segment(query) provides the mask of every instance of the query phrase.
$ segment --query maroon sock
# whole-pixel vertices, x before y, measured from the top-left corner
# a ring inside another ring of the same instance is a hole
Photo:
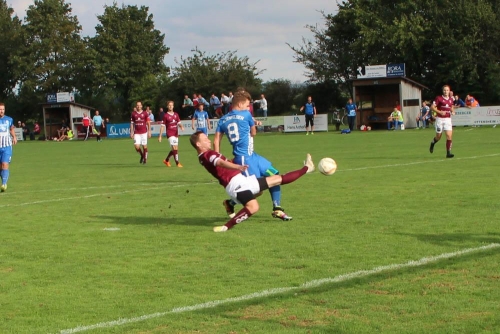
[[[178,150],[173,150],[173,156],[176,163],[177,164],[179,163],[178,156]]]
[[[446,143],[446,147],[447,151],[450,151],[452,147],[452,140],[447,140]]]
[[[246,207],[243,207],[233,218],[228,221],[225,225],[229,229],[242,222],[249,218],[252,214],[250,213]]]
[[[296,171],[289,172],[283,175],[282,176],[282,180],[281,184],[284,185],[293,182],[302,176],[307,173],[308,168],[309,167],[305,166],[299,170],[294,170]]]
[[[173,153],[171,150],[165,160],[168,162],[170,158],[173,154]]]
[[[143,155],[144,159],[147,159],[148,153],[148,149],[147,148],[143,148],[144,152]]]
[[[136,148],[136,150],[141,156],[142,158],[143,156],[143,154],[141,148],[139,147],[140,148]]]

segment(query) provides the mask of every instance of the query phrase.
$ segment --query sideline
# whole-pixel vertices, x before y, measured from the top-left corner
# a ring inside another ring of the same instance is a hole
[[[485,251],[500,247],[499,243],[493,243],[488,245],[474,248],[470,248],[448,253],[422,258],[418,260],[414,260],[404,263],[376,267],[370,270],[363,270],[340,275],[332,278],[324,278],[307,282],[297,287],[291,287],[275,288],[245,295],[221,300],[216,300],[194,305],[175,308],[165,312],[161,312],[130,318],[122,318],[114,321],[104,322],[86,326],[81,326],[70,329],[61,330],[59,334],[69,334],[87,331],[102,328],[110,328],[132,323],[140,322],[155,318],[163,317],[172,314],[182,313],[211,308],[226,304],[244,301],[286,293],[292,291],[319,287],[326,284],[343,282],[384,272],[402,269],[403,268],[417,267],[441,260],[460,256],[475,252]]]

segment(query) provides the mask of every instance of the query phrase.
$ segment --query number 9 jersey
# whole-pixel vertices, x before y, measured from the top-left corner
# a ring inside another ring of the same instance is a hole
[[[218,123],[216,130],[216,132],[225,134],[233,148],[233,156],[251,156],[253,153],[253,139],[251,136],[251,127],[255,125],[252,115],[249,111],[239,111],[233,110],[221,118]]]

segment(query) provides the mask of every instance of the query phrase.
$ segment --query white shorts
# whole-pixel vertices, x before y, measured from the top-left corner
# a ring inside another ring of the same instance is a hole
[[[435,126],[436,133],[440,134],[443,130],[446,131],[451,131],[452,129],[452,125],[451,118],[444,118],[436,117]]]
[[[232,178],[230,182],[226,187],[226,192],[231,198],[231,199],[240,204],[242,204],[237,199],[237,193],[242,191],[249,190],[255,195],[260,192],[260,188],[259,183],[256,176],[252,175],[247,177],[242,174],[238,174]]]
[[[146,133],[142,134],[134,134],[134,145],[147,145],[148,134]]]
[[[171,146],[178,146],[178,137],[172,136],[168,138],[168,140]]]

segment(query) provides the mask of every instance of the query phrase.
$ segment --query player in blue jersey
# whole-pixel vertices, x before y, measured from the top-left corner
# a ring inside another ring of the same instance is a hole
[[[9,165],[11,161],[12,153],[12,146],[17,144],[17,139],[15,133],[15,128],[13,120],[11,117],[5,115],[5,104],[0,102],[0,157],[1,169],[0,173],[1,181],[0,191],[4,193],[7,189],[7,183],[9,176]]]
[[[244,173],[248,175],[255,175],[258,177],[265,177],[279,174],[278,170],[272,166],[272,163],[265,158],[257,154],[253,150],[253,137],[256,133],[255,121],[248,109],[251,98],[250,94],[243,90],[239,90],[233,95],[232,106],[232,111],[225,115],[219,120],[214,139],[214,148],[216,152],[220,152],[220,145],[222,137],[226,135],[233,148],[234,163],[242,165],[248,165],[248,169]],[[273,208],[272,217],[286,221],[293,219],[286,214],[281,206],[281,189],[279,185],[269,188],[273,204]],[[223,202],[227,212],[230,216],[234,214],[234,202],[227,200]]]
[[[204,106],[203,104],[199,104],[197,109],[194,113],[191,120],[192,125],[192,129],[196,132],[201,130],[204,134],[208,136],[208,130],[211,130],[211,127],[209,117],[207,111],[204,111]],[[195,121],[196,123],[196,128],[195,125]]]

